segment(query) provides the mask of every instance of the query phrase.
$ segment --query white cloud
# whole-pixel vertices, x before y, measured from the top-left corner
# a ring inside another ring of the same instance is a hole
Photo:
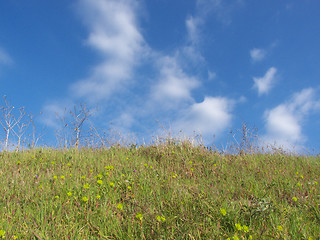
[[[91,76],[72,85],[71,90],[78,97],[86,97],[89,101],[99,99],[106,99],[116,92],[124,87],[128,81],[132,80],[133,73],[133,69],[146,49],[143,37],[140,33],[138,27],[135,13],[136,1],[122,0],[79,0],[79,11],[90,32],[87,43],[101,54],[104,60],[94,68]]]
[[[304,116],[308,114],[312,111],[316,111],[320,110],[320,99],[316,99],[316,96],[318,92],[314,89],[312,88],[307,88],[293,95],[290,106],[291,111],[296,111],[300,116]]]
[[[292,98],[287,102],[279,105],[273,109],[265,111],[264,116],[266,123],[265,127],[267,132],[263,139],[268,143],[272,143],[276,142],[276,144],[284,147],[289,149],[296,145],[297,146],[302,144],[306,141],[306,137],[302,134],[302,127],[303,123],[311,112],[320,110],[320,99],[316,99],[316,89],[308,88],[294,94]]]
[[[181,68],[177,62],[175,58],[169,57],[164,57],[159,60],[160,76],[158,82],[152,88],[152,98],[157,101],[168,104],[174,104],[180,101],[185,100],[192,100],[191,93],[192,90],[200,85],[200,82],[196,78],[188,76]]]
[[[265,94],[267,94],[273,86],[274,84],[277,71],[277,69],[273,67],[271,67],[266,73],[263,77],[259,78],[254,77],[253,79],[254,81],[254,88],[257,88],[259,96]]]
[[[272,136],[273,139],[282,143],[286,141],[292,143],[294,143],[302,140],[301,127],[299,123],[298,117],[293,114],[295,113],[290,110],[288,105],[284,105],[282,104],[265,113],[266,123],[266,128],[269,136]]]
[[[230,125],[232,120],[232,116],[231,112],[234,105],[234,101],[227,98],[219,97],[205,97],[204,101],[200,103],[195,103],[190,106],[180,119],[176,121],[173,125],[173,129],[177,132],[181,130],[185,134],[192,136],[194,133],[194,131],[201,134],[205,140],[213,140],[213,135],[218,135],[227,129]]]
[[[251,50],[250,52],[251,60],[252,58],[253,62],[257,62],[262,60],[264,59],[266,55],[266,51],[262,49],[259,49],[255,48]]]
[[[13,61],[9,55],[2,49],[0,47],[0,64],[9,65],[13,63]]]

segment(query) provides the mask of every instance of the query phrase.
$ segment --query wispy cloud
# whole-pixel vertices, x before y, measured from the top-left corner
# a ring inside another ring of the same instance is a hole
[[[200,85],[200,82],[196,78],[188,76],[181,68],[175,58],[166,56],[160,59],[158,64],[160,69],[160,74],[159,79],[156,84],[152,87],[151,94],[153,99],[162,103],[168,106],[172,105],[172,104],[176,105],[181,101],[189,101],[192,99],[191,95],[191,91]]]
[[[213,13],[214,13],[215,16],[217,20],[226,25],[228,25],[232,23],[232,12],[233,12],[244,4],[242,0],[233,0],[229,1],[217,0],[197,0],[197,8],[201,11],[203,15],[207,15]]]
[[[183,55],[179,58],[184,59],[188,59],[191,63],[196,65],[205,63],[205,60],[200,50],[201,40],[202,40],[201,36],[201,29],[204,23],[204,17],[198,14],[196,15],[187,17],[185,21],[186,29],[187,30],[186,45],[182,46],[181,49],[180,55]]]
[[[87,40],[87,44],[97,50],[104,60],[103,62],[94,67],[91,75],[87,78],[77,82],[72,85],[71,90],[78,97],[86,97],[89,101],[109,98],[113,94],[122,89],[127,83],[133,79],[133,71],[142,54],[144,54],[146,50],[143,37],[139,31],[137,24],[137,18],[134,10],[137,6],[136,1],[122,0],[79,0],[79,12],[89,30],[89,35]]]
[[[274,67],[270,67],[264,76],[259,78],[255,77],[253,78],[254,82],[254,83],[253,87],[257,89],[258,91],[259,96],[264,95],[262,94],[267,94],[273,86],[274,85],[277,71],[278,70]]]
[[[188,39],[191,43],[192,45],[196,45],[199,43],[199,39],[200,35],[199,30],[200,25],[204,24],[203,23],[203,19],[201,17],[197,16],[198,17],[189,16],[186,20],[186,26],[188,35]]]
[[[68,100],[65,99],[64,101],[52,101],[44,106],[42,110],[42,114],[40,118],[40,122],[49,127],[51,127],[57,129],[61,124],[60,120],[59,119],[64,117],[66,113],[66,109],[71,107],[72,103]]]
[[[216,78],[217,74],[216,76],[216,73],[209,70],[208,71],[208,80],[212,80]]]
[[[207,20],[213,16],[221,23],[227,25],[231,24],[232,20],[232,13],[242,5],[242,0],[232,0],[227,2],[219,0],[197,0],[196,5],[195,14],[191,15],[186,18],[185,22],[187,33],[187,38],[186,36],[187,44],[180,48],[181,58],[189,61],[189,66],[191,62],[191,64],[197,66],[206,66],[206,60],[203,55],[201,51],[203,40],[203,30],[207,23]]]
[[[7,65],[9,65],[13,63],[13,60],[12,59],[4,49],[0,48],[0,64]]]
[[[255,48],[251,50],[250,53],[251,58],[253,62],[258,62],[263,60],[266,56],[266,52],[267,53],[264,49],[262,49]]]
[[[267,132],[264,138],[268,143],[272,143],[276,142],[277,145],[283,146],[287,148],[291,148],[295,145],[300,145],[304,143],[306,139],[302,132],[302,126],[308,115],[314,111],[320,111],[320,99],[316,99],[316,89],[308,88],[294,94],[292,98],[288,101],[270,110],[266,110],[264,114],[264,118],[266,123],[265,127]]]

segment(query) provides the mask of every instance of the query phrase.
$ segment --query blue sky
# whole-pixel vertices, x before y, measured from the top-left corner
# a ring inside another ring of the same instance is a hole
[[[15,106],[25,106],[27,110],[35,114],[43,112],[37,123],[45,127],[47,133],[53,132],[57,126],[56,113],[62,114],[64,108],[82,102],[92,107],[98,107],[99,111],[91,120],[101,129],[113,128],[125,134],[131,134],[141,141],[163,133],[163,127],[174,134],[194,136],[195,132],[201,134],[206,144],[215,143],[225,145],[231,130],[237,132],[243,122],[250,128],[257,128],[261,141],[266,144],[275,142],[291,149],[304,147],[319,150],[320,142],[320,60],[320,2],[316,0],[301,1],[297,0],[230,0],[226,1],[220,0],[122,0],[26,1],[10,0],[0,2],[0,89]]]

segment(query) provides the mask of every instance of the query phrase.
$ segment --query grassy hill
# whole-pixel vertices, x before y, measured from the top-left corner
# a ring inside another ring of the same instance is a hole
[[[195,147],[188,142],[179,143],[170,141],[165,143],[146,146],[119,147],[115,146],[108,149],[71,149],[67,150],[39,149],[16,152],[1,152],[0,182],[0,237],[7,239],[309,239],[320,239],[320,158],[312,156],[295,156],[283,153],[245,154],[222,154],[202,146]]]

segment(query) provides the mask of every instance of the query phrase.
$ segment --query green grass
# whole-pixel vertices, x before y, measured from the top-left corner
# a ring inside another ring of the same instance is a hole
[[[12,239],[239,239],[320,239],[320,158],[309,156],[294,156],[277,153],[269,154],[222,155],[205,147],[195,147],[186,142],[180,144],[172,142],[158,145],[134,147],[113,147],[109,149],[56,150],[50,149],[41,149],[25,151],[18,153],[1,153],[0,182],[0,238]]]

